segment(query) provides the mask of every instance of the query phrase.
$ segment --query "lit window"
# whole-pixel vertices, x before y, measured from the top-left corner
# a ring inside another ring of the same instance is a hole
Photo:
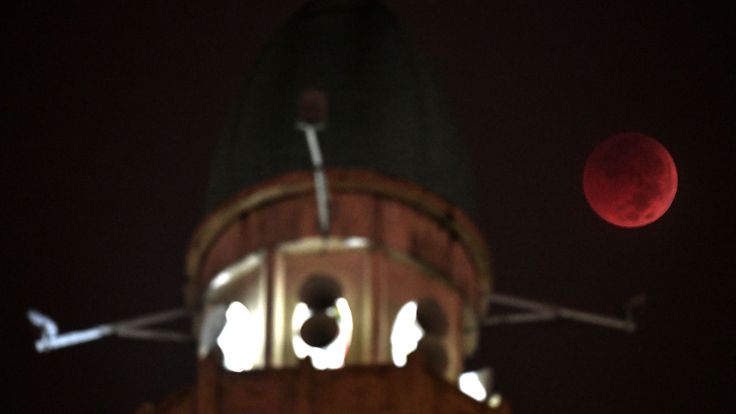
[[[238,372],[252,370],[261,353],[259,345],[263,342],[262,333],[257,320],[247,307],[240,302],[233,302],[228,306],[225,316],[225,325],[221,332],[217,338],[217,343],[222,351],[223,355],[223,364],[225,368],[231,371]]]
[[[490,397],[488,401],[488,406],[492,408],[498,408],[501,406],[502,402],[502,397],[499,393],[495,393],[490,396]]]
[[[408,355],[416,350],[419,342],[424,335],[424,331],[417,321],[417,302],[411,301],[402,306],[397,315],[393,325],[390,338],[392,359],[394,364],[399,367],[406,366]]]
[[[203,312],[199,336],[198,356],[205,359],[216,345],[221,349],[223,358],[222,363],[224,368],[230,371],[239,372],[262,368],[265,364],[265,306],[267,298],[267,285],[264,252],[258,251],[247,255],[224,269],[213,278],[203,296],[204,301]]]
[[[466,372],[459,376],[458,384],[461,391],[465,394],[478,401],[484,401],[487,396],[487,391],[478,373],[476,372]]]
[[[338,369],[343,367],[352,336],[353,326],[352,314],[346,298],[338,298],[335,302],[335,306],[327,309],[326,313],[336,319],[339,330],[336,338],[329,344],[323,348],[310,346],[301,338],[300,331],[302,326],[314,313],[305,303],[301,302],[296,305],[292,318],[292,344],[295,354],[300,360],[310,356],[314,369]]]

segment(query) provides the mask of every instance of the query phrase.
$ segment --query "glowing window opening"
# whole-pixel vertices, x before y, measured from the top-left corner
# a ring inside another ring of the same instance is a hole
[[[478,401],[484,401],[487,397],[487,391],[478,373],[476,372],[468,372],[460,374],[458,381],[459,389],[465,394]]]
[[[256,318],[246,306],[240,302],[231,302],[225,314],[225,324],[217,339],[217,343],[223,353],[223,365],[228,371],[240,372],[252,370],[258,359],[262,350],[260,346],[263,342],[263,333]]]
[[[490,397],[488,401],[488,406],[492,408],[499,408],[502,404],[502,397],[499,393],[495,393],[490,396]]]
[[[345,360],[351,341],[353,329],[352,313],[349,306],[348,301],[344,298],[338,298],[335,303],[335,307],[327,310],[327,314],[336,318],[339,330],[337,337],[330,344],[323,348],[313,347],[307,344],[300,336],[300,330],[302,325],[314,314],[305,303],[301,302],[295,306],[292,318],[292,344],[295,355],[301,360],[309,356],[314,368],[319,370],[332,369],[338,369],[344,366]]]
[[[419,342],[424,335],[424,331],[417,321],[417,303],[413,300],[403,305],[399,311],[394,321],[390,337],[392,359],[394,364],[399,367],[406,366],[408,355],[416,350]]]

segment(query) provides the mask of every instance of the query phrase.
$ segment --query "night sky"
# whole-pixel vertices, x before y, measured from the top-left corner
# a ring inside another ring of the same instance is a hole
[[[497,291],[617,316],[627,298],[644,292],[648,304],[636,314],[641,329],[633,335],[568,321],[484,329],[481,347],[471,366],[494,366],[498,390],[513,403],[514,413],[614,413],[727,412],[734,385],[734,221],[734,60],[728,44],[734,20],[724,8],[700,4],[647,6],[617,2],[539,3],[488,1],[394,1],[389,3],[411,38],[433,66],[449,102],[473,166],[478,209],[473,216],[492,249]],[[25,310],[32,306],[53,317],[64,331],[182,306],[183,257],[189,237],[202,217],[211,156],[228,111],[257,56],[302,1],[227,2],[220,7],[176,3],[111,1],[67,4],[24,3],[3,11],[4,69],[2,163],[2,253],[6,298],[3,308],[13,324],[4,332],[6,375],[17,387],[15,412],[129,412],[145,401],[156,401],[194,381],[194,346],[109,339],[39,356],[32,347],[36,334],[25,319]],[[667,146],[679,170],[679,191],[670,209],[659,221],[640,229],[620,229],[601,220],[589,208],[582,193],[581,174],[586,157],[600,140],[622,131],[641,131]]]

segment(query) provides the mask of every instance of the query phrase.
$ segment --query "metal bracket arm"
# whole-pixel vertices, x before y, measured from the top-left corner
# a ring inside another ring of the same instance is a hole
[[[490,326],[504,324],[512,324],[548,321],[558,319],[565,319],[628,332],[635,332],[637,328],[631,312],[632,308],[643,304],[643,296],[635,297],[626,304],[626,319],[616,318],[551,304],[543,303],[504,294],[492,294],[489,299],[489,303],[499,305],[506,306],[522,310],[526,312],[490,316],[483,321],[483,325]]]
[[[127,338],[168,341],[187,342],[192,340],[190,335],[169,331],[139,329],[150,326],[191,316],[187,309],[177,309],[155,313],[132,319],[106,324],[98,325],[87,329],[68,332],[59,334],[57,325],[51,318],[31,308],[27,313],[28,320],[35,326],[41,329],[41,338],[34,342],[36,350],[40,353],[94,341],[105,337],[114,335]]]

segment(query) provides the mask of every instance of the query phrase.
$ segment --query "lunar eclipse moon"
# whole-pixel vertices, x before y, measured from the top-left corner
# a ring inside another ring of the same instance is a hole
[[[599,144],[588,157],[583,172],[583,190],[586,198],[592,209],[604,220],[614,225],[626,228],[633,228],[647,225],[659,219],[669,209],[677,190],[677,171],[673,160],[666,148],[655,139],[643,134],[634,132],[627,132],[611,136]]]

